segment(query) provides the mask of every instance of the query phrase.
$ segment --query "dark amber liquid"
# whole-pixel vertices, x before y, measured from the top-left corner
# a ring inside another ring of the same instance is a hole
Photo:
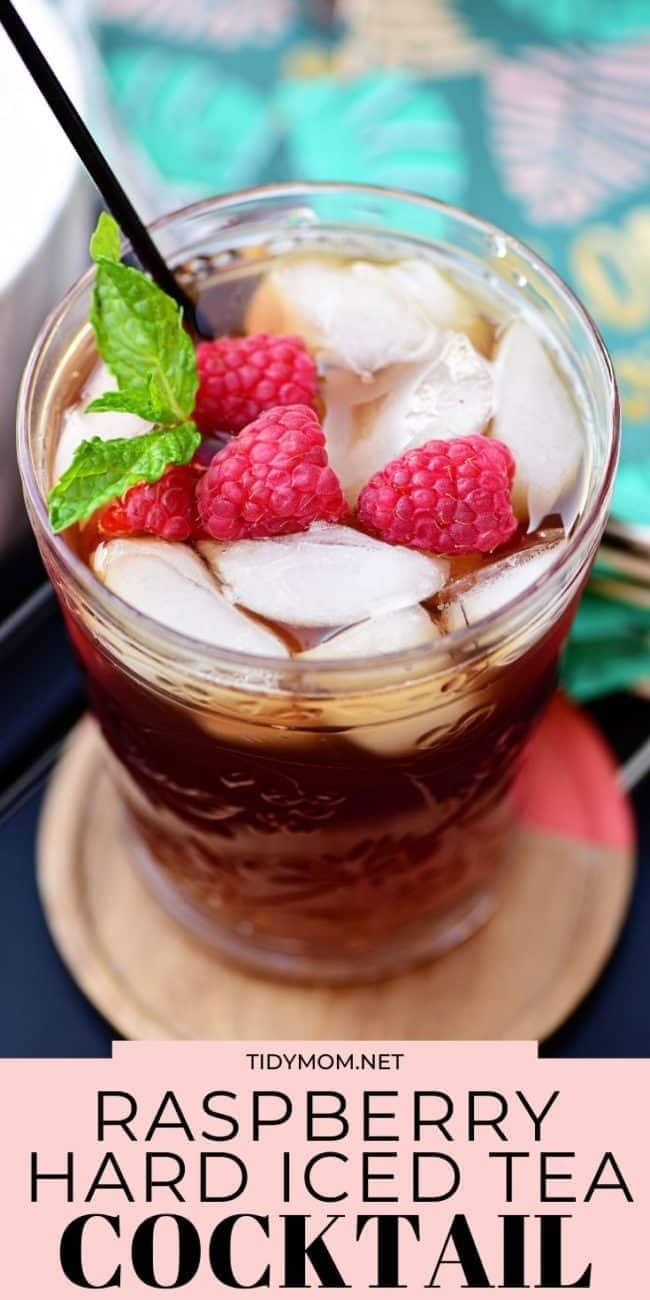
[[[507,795],[527,736],[554,688],[559,650],[574,611],[568,610],[560,622],[516,663],[489,672],[480,704],[443,737],[424,733],[415,751],[388,758],[360,749],[346,733],[296,733],[293,744],[275,744],[273,730],[240,722],[240,738],[220,739],[207,733],[190,711],[175,706],[131,678],[73,624],[70,629],[85,672],[91,704],[109,745],[130,775],[124,789],[133,824],[158,869],[199,915],[246,949],[251,946],[335,968],[339,957],[372,961],[373,950],[388,942],[409,943],[436,918],[480,890],[497,870],[510,822]]]

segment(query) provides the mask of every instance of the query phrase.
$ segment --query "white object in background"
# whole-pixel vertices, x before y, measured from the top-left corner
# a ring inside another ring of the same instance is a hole
[[[36,335],[47,314],[88,262],[87,244],[91,218],[92,193],[75,154],[5,33],[0,30],[0,174],[2,181],[0,223],[0,557],[28,528],[20,497],[15,457],[15,404],[21,373]],[[78,108],[83,104],[83,74],[75,43],[57,12],[43,0],[21,0],[20,13]]]

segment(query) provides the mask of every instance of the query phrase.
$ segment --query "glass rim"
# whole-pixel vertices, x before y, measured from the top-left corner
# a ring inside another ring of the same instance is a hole
[[[141,641],[148,640],[160,650],[167,646],[185,658],[208,657],[212,664],[255,671],[267,679],[270,672],[283,678],[360,677],[371,672],[426,669],[435,672],[436,660],[445,662],[448,651],[476,650],[477,640],[508,625],[508,632],[515,632],[542,605],[549,584],[571,577],[571,563],[597,527],[610,498],[620,450],[620,402],[613,366],[601,333],[586,308],[565,281],[531,247],[494,224],[455,205],[408,190],[383,186],[330,181],[287,181],[252,187],[197,201],[160,216],[147,225],[152,234],[180,220],[190,219],[259,200],[336,194],[396,199],[448,216],[483,235],[504,241],[570,305],[589,338],[603,372],[608,410],[607,457],[602,476],[564,548],[535,581],[497,609],[468,626],[444,633],[433,642],[400,650],[341,660],[310,657],[309,662],[230,649],[189,636],[146,615],[109,590],[50,525],[46,502],[37,483],[30,449],[29,430],[32,392],[43,353],[52,331],[63,321],[69,309],[91,285],[95,270],[92,265],[80,276],[46,318],[31,349],[22,378],[17,401],[17,457],[25,497],[58,561],[94,606],[105,612],[110,622],[122,628],[126,620],[135,621]]]

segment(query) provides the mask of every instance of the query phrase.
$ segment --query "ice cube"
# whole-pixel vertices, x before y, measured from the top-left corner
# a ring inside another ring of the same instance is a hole
[[[381,614],[403,609],[431,596],[443,586],[448,575],[449,563],[406,548],[387,544],[341,525],[315,524],[306,532],[264,541],[243,541],[227,544],[203,542],[199,549],[233,601],[249,610],[279,622],[306,627],[344,627]]]
[[[476,348],[482,352],[490,352],[492,340],[492,328],[485,317],[478,313],[475,301],[445,277],[429,259],[414,257],[392,264],[391,275],[410,299],[418,303],[428,316],[439,328],[460,331],[468,335]]]
[[[100,543],[92,557],[92,569],[108,588],[137,610],[160,623],[186,635],[222,648],[263,655],[287,657],[289,652],[283,641],[269,630],[231,605],[219,590],[206,566],[192,549],[182,544],[153,539],[118,539]]]
[[[498,343],[495,361],[495,415],[491,432],[511,449],[516,461],[513,500],[517,515],[533,531],[550,515],[560,512],[566,531],[570,529],[581,507],[581,482],[585,458],[585,444],[577,410],[569,392],[544,347],[530,326],[521,320],[508,326]]]
[[[374,449],[373,430],[388,394],[404,381],[404,373],[412,374],[413,366],[392,365],[368,379],[337,367],[328,369],[322,380],[321,393],[325,408],[323,423],[329,462],[335,471],[350,504],[354,505],[360,489],[378,466],[378,461],[386,450],[385,463],[391,457],[394,440],[388,440],[385,447]]]
[[[450,600],[444,604],[442,612],[444,624],[447,631],[454,631],[475,624],[480,620],[496,612],[531,586],[553,563],[564,543],[560,542],[550,545],[534,546],[492,563],[477,571],[471,578],[463,579],[449,589]]]
[[[409,649],[439,638],[441,633],[421,605],[416,605],[379,615],[349,627],[301,654],[301,660],[322,659],[341,659],[366,657]]]
[[[435,438],[450,438],[481,431],[491,417],[493,408],[493,379],[491,366],[473,347],[466,335],[448,332],[440,336],[437,355],[422,362],[386,368],[369,384],[349,372],[334,369],[325,376],[321,391],[326,408],[324,425],[330,462],[337,473],[348,498],[353,505],[361,488],[375,472],[404,451]]]
[[[438,730],[443,731],[444,727],[435,711],[431,709],[396,721],[384,720],[354,728],[350,734],[350,738],[357,746],[372,753],[389,758],[403,756],[421,747],[428,737]],[[445,705],[445,716],[449,715],[449,706]]]
[[[386,715],[371,723],[351,728],[349,738],[359,747],[387,758],[399,758],[415,751],[423,751],[461,732],[467,721],[479,713],[493,710],[495,705],[488,686],[471,687],[471,676],[462,671],[461,677],[465,683],[462,690],[458,691],[457,674],[451,656],[435,655],[435,675],[428,682],[426,700],[420,689],[416,698],[410,702],[405,688],[404,716],[394,719]],[[430,801],[431,811],[435,811],[435,798],[427,790],[426,779],[421,784],[414,773],[410,778],[421,791],[425,803]]]
[[[443,336],[441,350],[434,359],[409,368],[393,394],[384,404],[372,431],[372,440],[381,445],[392,436],[399,450],[419,446],[432,439],[451,438],[481,431],[492,415],[494,399],[492,367],[473,347],[465,334],[449,332]]]
[[[324,256],[299,256],[279,265],[265,278],[250,304],[247,320],[247,331],[300,334],[324,364],[344,367],[359,374],[370,374],[392,363],[415,360],[428,354],[435,345],[438,331],[433,315],[415,293],[412,284],[397,275],[395,265],[358,261],[343,263]]]
[[[103,440],[112,440],[118,438],[129,438],[146,432],[151,426],[139,417],[126,413],[99,413],[87,414],[84,409],[95,398],[106,392],[116,390],[117,383],[104,364],[100,363],[93,370],[83,389],[79,402],[64,413],[61,431],[54,459],[54,476],[57,480],[70,465],[77,447],[85,440],[97,436]]]

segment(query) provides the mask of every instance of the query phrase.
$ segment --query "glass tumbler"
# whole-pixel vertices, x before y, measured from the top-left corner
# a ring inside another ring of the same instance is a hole
[[[605,524],[618,448],[618,406],[611,366],[598,332],[571,292],[528,248],[468,214],[416,195],[358,186],[288,184],[197,203],[154,224],[154,235],[171,263],[193,266],[262,248],[269,254],[334,238],[359,255],[370,246],[432,253],[460,275],[473,278],[488,294],[504,294],[538,320],[586,403],[589,470],[585,505],[572,537],[536,583],[498,611],[425,647],[356,660],[281,660],[216,649],[140,615],[97,581],[66,539],[50,532],[45,504],[59,420],[73,381],[93,363],[93,340],[87,321],[92,271],[79,281],[47,322],[35,346],[24,377],[19,410],[19,458],[28,512],[80,662],[127,823],[130,852],[165,907],[235,962],[291,980],[350,983],[388,976],[460,942],[491,914],[515,816],[508,796],[525,743],[555,687],[558,658]],[[543,393],[539,393],[540,431],[543,437]]]

